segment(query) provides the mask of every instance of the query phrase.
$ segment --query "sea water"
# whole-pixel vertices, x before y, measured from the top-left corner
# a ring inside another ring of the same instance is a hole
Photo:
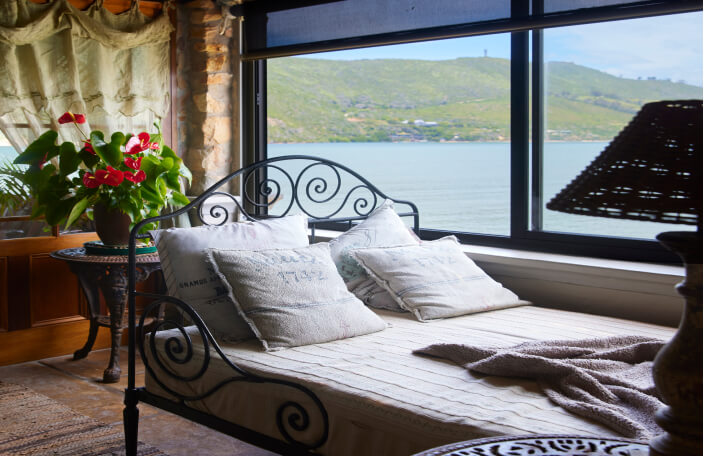
[[[510,228],[510,143],[436,143],[324,143],[268,144],[269,157],[300,154],[317,156],[338,162],[356,171],[389,196],[414,202],[419,207],[421,227],[446,230],[487,234],[508,235]],[[543,205],[583,170],[607,146],[606,142],[550,142],[545,144],[544,159]],[[573,215],[543,209],[543,229],[550,231],[653,239],[658,232],[682,228],[676,225]],[[0,163],[13,160],[17,154],[11,146],[0,146]],[[290,200],[290,190],[282,189],[282,201],[276,204],[284,208]],[[308,205],[313,215],[328,215],[314,212],[321,207],[330,208],[336,206],[334,202],[328,205]]]
[[[485,234],[506,235],[510,234],[510,144],[497,142],[439,143],[426,142],[410,143],[383,143],[268,144],[269,157],[300,154],[317,156],[335,161],[357,171],[386,194],[394,198],[413,201],[419,207],[421,227],[427,228]],[[544,147],[543,194],[542,208],[543,230],[559,232],[652,239],[659,232],[677,229],[676,225],[602,218],[561,213],[545,209],[545,204],[584,169],[606,146],[608,142],[547,142]]]

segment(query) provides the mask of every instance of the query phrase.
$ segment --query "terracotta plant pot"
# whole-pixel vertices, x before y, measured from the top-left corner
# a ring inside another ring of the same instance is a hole
[[[130,216],[124,213],[118,208],[109,208],[104,205],[99,203],[94,206],[93,211],[93,215],[97,234],[104,245],[117,246],[127,245],[129,241],[129,229],[131,221]]]

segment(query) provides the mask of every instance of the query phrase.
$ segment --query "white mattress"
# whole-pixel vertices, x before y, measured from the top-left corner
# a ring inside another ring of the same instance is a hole
[[[535,382],[521,379],[474,375],[450,362],[413,355],[414,349],[441,342],[491,346],[508,346],[529,340],[576,339],[628,334],[634,334],[669,339],[675,331],[671,328],[604,317],[530,306],[525,306],[424,323],[418,322],[411,315],[382,311],[376,312],[392,325],[384,331],[344,340],[265,353],[256,340],[221,345],[226,356],[239,366],[257,374],[296,381],[312,389],[324,403],[330,418],[330,436],[318,452],[329,455],[407,455],[442,444],[481,437],[511,434],[568,434],[614,436],[614,432],[599,424],[573,415],[550,402],[539,390]],[[281,438],[274,419],[276,409],[284,400],[301,397],[284,386],[231,383],[206,400],[190,403],[193,407],[271,436]],[[188,385],[166,382],[166,386],[183,393],[199,393],[221,380],[232,376],[232,371],[215,355],[207,375],[201,380]],[[309,431],[299,437],[304,441],[314,439],[320,429],[316,414],[312,416],[313,424]],[[153,393],[169,396],[147,375],[147,389]],[[194,358],[202,359],[202,349]]]

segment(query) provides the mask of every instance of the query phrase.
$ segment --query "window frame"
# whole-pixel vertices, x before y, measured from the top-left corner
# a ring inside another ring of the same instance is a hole
[[[422,213],[420,238],[430,240],[453,234],[463,243],[485,246],[618,260],[672,264],[680,264],[682,260],[656,241],[619,237],[542,231],[542,217],[541,208],[544,203],[542,194],[543,98],[544,91],[543,78],[542,28],[528,30],[524,29],[511,32],[511,105],[510,234],[507,236],[422,228]],[[266,100],[266,60],[243,59],[242,63],[243,113],[243,124],[244,166],[267,157]],[[549,26],[563,26],[675,14],[687,11],[673,11],[672,5],[665,2],[643,2],[643,6],[634,8],[603,7],[588,17],[581,16]],[[534,0],[530,3],[525,1],[513,1],[511,15],[518,22],[527,17],[532,6],[533,12],[542,12],[542,0]],[[404,42],[427,40],[426,34],[421,30],[414,34],[404,35]],[[288,49],[279,55],[295,55],[310,52],[306,46],[297,50]],[[333,227],[344,231],[346,226]],[[535,63],[531,65],[531,52]]]

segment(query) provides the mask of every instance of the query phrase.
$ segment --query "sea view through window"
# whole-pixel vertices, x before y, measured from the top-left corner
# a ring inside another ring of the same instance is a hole
[[[272,59],[267,62],[267,107],[268,157],[303,153],[330,159],[355,169],[390,196],[415,202],[420,208],[422,228],[494,235],[510,235],[510,92],[510,34],[499,34]],[[543,202],[547,202],[595,158],[646,102],[667,99],[702,99],[701,12],[549,29],[544,32],[544,63]],[[543,231],[648,239],[663,231],[682,228],[675,225],[581,216],[542,210]]]

